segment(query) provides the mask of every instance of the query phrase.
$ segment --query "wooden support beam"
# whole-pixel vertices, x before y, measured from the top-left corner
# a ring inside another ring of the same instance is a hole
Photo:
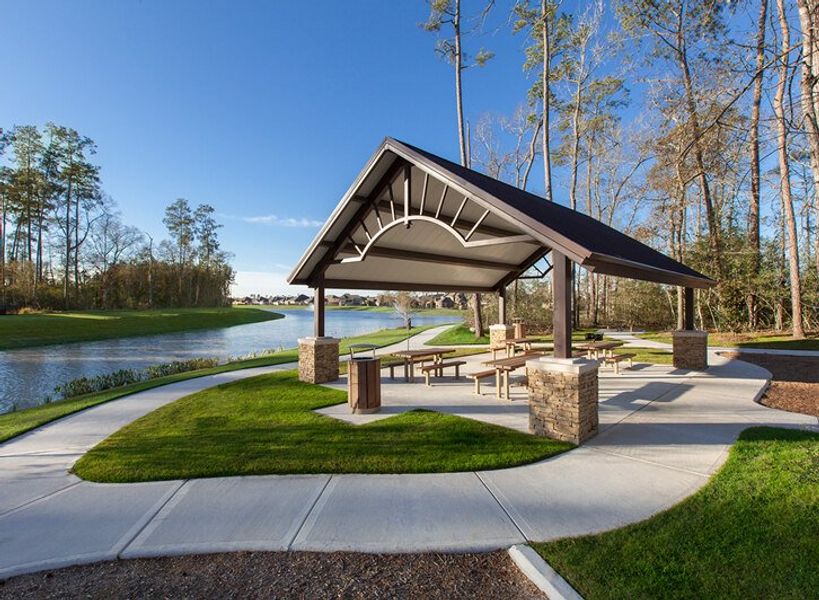
[[[408,162],[404,167],[403,180],[404,206],[404,216],[405,220],[410,216],[411,196],[411,166]],[[408,220],[405,227],[410,228],[410,222]]]
[[[491,212],[487,209],[475,223],[469,231],[464,237],[465,242],[469,240],[472,236],[481,225],[488,215]]]
[[[420,205],[420,209],[419,214],[423,216],[426,201],[427,191],[428,193],[429,174],[425,172],[424,177],[424,181],[421,198]]]
[[[572,294],[572,269],[570,259],[564,255],[552,250],[553,280],[553,295],[554,299],[553,316],[554,358],[572,358],[572,308],[571,304]]]
[[[440,216],[443,207],[446,194],[448,190],[448,186],[445,184],[443,187],[435,215],[435,217],[437,220]]]
[[[407,283],[392,281],[381,281],[346,279],[328,279],[324,279],[325,286],[335,289],[355,289],[409,291],[445,292],[467,292],[490,293],[497,291],[496,288],[480,286],[461,285],[449,283]]]
[[[392,188],[392,182],[390,181],[387,185],[387,191],[388,191],[390,207],[392,219],[393,221],[396,219],[395,202],[394,196]]]
[[[450,224],[451,227],[455,227],[455,225],[463,210],[468,200],[468,199],[465,195]]]
[[[314,337],[324,337],[325,333],[325,289],[323,285],[318,287],[314,288]]]
[[[686,287],[684,293],[684,326],[685,330],[694,330],[694,314],[695,308],[694,293],[694,289],[690,287]]]
[[[507,291],[505,285],[504,287],[499,288],[497,293],[498,295],[498,324],[507,324]]]

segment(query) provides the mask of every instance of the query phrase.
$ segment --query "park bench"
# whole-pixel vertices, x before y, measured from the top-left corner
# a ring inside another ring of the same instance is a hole
[[[466,374],[467,379],[474,380],[475,386],[475,394],[479,395],[481,394],[480,390],[481,380],[487,378],[491,377],[495,377],[496,372],[495,368],[468,374]]]
[[[455,367],[455,376],[457,380],[460,376],[459,372],[460,366],[465,365],[467,361],[459,360],[454,360],[452,361],[448,361],[430,364],[421,367],[421,371],[423,372],[425,379],[426,386],[431,386],[430,379],[431,374],[438,376],[443,376],[443,369],[450,367]]]
[[[628,361],[628,366],[630,369],[633,365],[633,358],[637,355],[632,353],[626,353],[604,357],[603,360],[605,364],[613,366],[615,374],[619,374],[619,364],[624,361]]]

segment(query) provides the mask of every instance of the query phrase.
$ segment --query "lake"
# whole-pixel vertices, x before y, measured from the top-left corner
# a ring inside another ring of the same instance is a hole
[[[18,409],[38,405],[52,393],[56,385],[84,376],[93,376],[127,368],[138,369],[157,364],[198,357],[212,357],[224,360],[270,349],[294,348],[298,338],[312,335],[313,311],[303,309],[274,309],[286,318],[219,329],[37,347],[0,352],[0,413],[10,411],[15,404]],[[325,329],[327,336],[347,337],[386,328],[400,327],[404,322],[397,314],[390,312],[327,310]],[[413,316],[413,325],[443,324],[458,321],[458,316],[435,316],[420,314]]]

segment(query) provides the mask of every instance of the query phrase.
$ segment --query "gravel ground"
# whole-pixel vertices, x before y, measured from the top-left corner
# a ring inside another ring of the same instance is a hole
[[[772,373],[773,380],[762,401],[764,405],[774,408],[807,414],[819,417],[819,358],[779,356],[775,355],[747,354],[734,353],[729,356],[759,365]]]
[[[63,598],[111,599],[116,598],[277,598],[317,600],[327,598],[363,599],[411,599],[453,598],[518,600],[544,597],[534,585],[520,572],[506,553],[501,551],[487,554],[459,554],[377,555],[342,553],[246,552],[104,562],[21,576],[0,583],[0,598],[13,600]]]

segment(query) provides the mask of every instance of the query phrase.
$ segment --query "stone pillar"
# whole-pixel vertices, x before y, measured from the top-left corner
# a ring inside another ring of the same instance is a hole
[[[513,338],[514,329],[512,325],[500,324],[494,324],[489,327],[490,333],[490,347],[495,348],[505,348],[505,340]]]
[[[313,383],[324,383],[339,380],[339,346],[340,340],[332,337],[308,337],[299,339],[299,379],[304,382]]]
[[[598,362],[582,358],[562,358],[543,357],[526,362],[529,399],[529,430],[535,435],[566,441],[579,445],[596,435],[598,431]]]
[[[694,370],[703,370],[707,369],[707,332],[698,330],[677,330],[672,333],[673,341],[673,364],[675,368]]]

